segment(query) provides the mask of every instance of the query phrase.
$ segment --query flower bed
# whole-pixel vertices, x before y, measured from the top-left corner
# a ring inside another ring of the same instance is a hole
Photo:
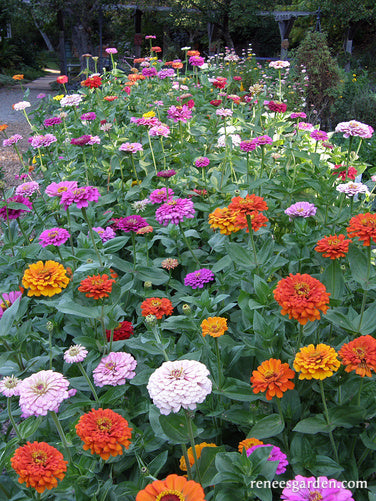
[[[254,70],[253,65],[230,54],[207,63],[198,53],[186,51],[186,60],[166,62],[151,58],[136,61],[137,69],[126,75],[115,67],[116,49],[110,49],[113,71],[88,76],[78,93],[65,94],[66,77],[59,77],[61,95],[45,98],[31,118],[26,100],[13,106],[32,123],[29,152],[20,156],[26,183],[4,193],[0,211],[2,230],[0,328],[1,418],[2,422],[0,491],[4,499],[115,499],[145,501],[183,501],[246,499],[327,500],[368,500],[374,490],[375,432],[374,372],[376,368],[374,245],[376,241],[376,216],[372,210],[374,179],[370,168],[364,183],[358,178],[367,168],[359,156],[363,139],[372,137],[372,128],[355,120],[340,124],[330,134],[309,123],[301,109],[289,109],[283,99],[287,91],[280,73],[288,63],[271,65],[270,101],[256,81],[247,92],[242,83]],[[330,142],[334,133],[346,136],[348,148],[343,150]],[[18,137],[4,137],[6,146],[17,149]]]

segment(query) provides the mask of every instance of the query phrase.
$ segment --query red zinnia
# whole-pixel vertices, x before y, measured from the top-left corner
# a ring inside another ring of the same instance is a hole
[[[173,312],[173,308],[172,304],[170,300],[166,298],[156,298],[152,297],[147,299],[141,304],[142,316],[155,315],[156,319],[161,319],[165,315],[171,315]]]
[[[133,333],[133,327],[131,322],[127,321],[123,321],[118,324],[118,326],[114,328],[113,333],[113,341],[117,341],[122,340],[129,339]],[[107,340],[110,341],[111,337],[111,330],[106,330],[106,332]]]
[[[35,488],[38,493],[42,493],[47,489],[49,490],[57,486],[57,480],[63,480],[67,467],[63,455],[55,448],[44,442],[35,442],[33,443],[28,442],[23,446],[18,448],[11,459],[11,463],[12,467],[19,476],[18,481],[20,483],[26,482],[26,486]]]
[[[371,238],[376,244],[376,214],[364,213],[365,214],[360,214],[351,218],[349,225],[347,229],[348,236],[352,238],[356,236],[358,237],[360,241],[363,241],[363,246],[370,246]]]
[[[268,210],[268,206],[263,197],[257,196],[253,194],[249,195],[247,194],[245,198],[239,196],[232,198],[231,202],[227,208],[232,212],[236,211],[241,214],[245,215],[249,215],[256,211],[258,212]]]
[[[100,77],[98,76],[92,76],[81,82],[81,86],[83,86],[87,87],[91,89],[94,88],[99,88],[102,83],[102,81]]]
[[[287,277],[279,281],[275,290],[273,291],[275,299],[282,308],[281,312],[282,316],[288,314],[290,319],[294,317],[300,324],[305,325],[308,320],[312,321],[320,319],[320,310],[325,314],[329,307],[329,299],[330,293],[327,293],[324,285],[318,280],[307,274],[298,274],[295,275],[291,274]]]
[[[318,241],[316,246],[315,251],[323,254],[323,257],[328,257],[333,260],[344,256],[348,251],[349,244],[351,240],[345,238],[345,235],[342,234],[338,235],[333,235],[327,236]]]
[[[332,175],[335,175],[343,181],[346,181],[346,170],[340,170],[344,168],[343,167],[342,165],[335,165],[335,169],[332,173]],[[347,174],[347,178],[354,181],[357,175],[357,169],[354,169],[356,168],[350,166],[348,169]]]
[[[216,100],[212,100],[211,99],[210,104],[217,107],[218,106],[222,103],[222,100],[218,99],[214,99]]]
[[[82,292],[87,292],[86,297],[92,297],[95,299],[99,299],[104,297],[108,297],[112,290],[112,283],[116,283],[114,279],[109,279],[108,274],[98,275],[89,276],[81,281],[78,290]]]
[[[289,380],[294,378],[295,372],[290,368],[288,363],[282,363],[280,359],[271,359],[264,361],[256,370],[252,372],[251,382],[253,391],[255,394],[266,391],[266,396],[267,400],[271,400],[275,396],[279,398],[283,397],[283,393],[289,389],[293,389],[295,385],[293,382]]]
[[[287,105],[284,103],[279,102],[269,101],[268,106],[271,112],[283,113],[286,112],[287,108]]]
[[[68,83],[68,77],[66,75],[62,75],[58,77],[57,76],[56,81],[57,83],[62,84]]]
[[[83,449],[86,450],[90,449],[92,454],[98,454],[102,459],[107,460],[111,456],[123,455],[122,445],[128,450],[130,443],[132,428],[129,428],[127,420],[120,415],[110,409],[104,409],[99,408],[98,410],[92,409],[89,413],[82,415],[76,427],[76,432],[80,439],[84,442]]]
[[[346,366],[345,370],[348,372],[355,370],[356,373],[362,377],[367,376],[372,377],[371,370],[376,371],[376,339],[369,335],[365,335],[357,338],[342,346],[338,353],[342,360],[342,364]]]

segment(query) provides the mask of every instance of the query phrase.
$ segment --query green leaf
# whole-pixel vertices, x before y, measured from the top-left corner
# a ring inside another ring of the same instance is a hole
[[[233,400],[240,401],[249,402],[257,400],[259,397],[252,393],[251,387],[249,383],[234,378],[226,378],[225,384],[221,390],[214,390],[212,393],[221,394]]]
[[[251,436],[256,438],[261,439],[272,437],[277,435],[283,431],[285,425],[281,418],[278,414],[272,414],[267,416],[256,423],[251,430],[250,435]]]
[[[342,313],[338,311],[331,310],[329,309],[326,313],[325,318],[330,322],[336,326],[346,330],[352,333],[356,333],[357,331],[357,327],[355,327],[352,320],[349,316]]]
[[[330,427],[322,414],[320,414],[301,420],[293,429],[293,431],[307,434],[328,433],[334,429],[335,425],[331,424]]]
[[[347,256],[352,274],[352,278],[356,281],[361,284],[362,288],[366,290],[369,288],[368,278],[368,261],[367,257],[363,251],[353,244],[349,249]]]
[[[342,298],[345,286],[344,276],[339,263],[337,260],[329,260],[331,261],[325,268],[324,272],[322,276],[322,281],[325,285],[328,291],[331,295],[331,299],[337,299]]]
[[[363,316],[362,321],[357,331],[363,335],[372,334],[375,332],[376,305],[375,301],[370,307],[365,310]],[[360,319],[360,315],[354,319],[354,325],[359,325]]]
[[[338,475],[345,469],[328,456],[321,455],[317,455],[314,466],[307,468],[317,477],[322,475],[330,478],[330,477]]]
[[[10,307],[5,310],[0,320],[0,336],[3,336],[8,335],[11,328],[17,316],[18,311],[20,304],[20,299],[17,299]],[[0,297],[0,302],[2,302],[1,295]]]
[[[147,465],[148,467],[149,472],[153,477],[157,477],[161,469],[162,469],[166,462],[168,457],[168,451],[166,450],[159,454]]]
[[[215,455],[215,465],[218,472],[212,480],[212,485],[220,484],[225,483],[238,483],[243,484],[243,470],[241,460],[241,454],[234,452],[221,452]]]
[[[202,450],[201,455],[198,461],[198,468],[200,472],[201,480],[201,484],[204,488],[208,487],[212,485],[212,480],[216,474],[217,470],[215,464],[215,458],[217,454],[221,452],[225,452],[225,448],[223,445],[218,447],[204,447]],[[196,470],[195,465],[192,470]]]
[[[159,422],[161,426],[163,431],[168,438],[170,443],[174,444],[178,444],[187,443],[189,440],[187,425],[185,416],[177,414],[171,414],[167,415],[160,415]],[[195,437],[203,430],[198,430],[196,426],[192,422],[193,433]]]
[[[62,300],[55,306],[59,312],[74,315],[83,318],[100,318],[101,313],[99,307],[89,307],[81,305],[72,301]]]
[[[258,300],[261,304],[265,305],[269,303],[269,299],[271,295],[272,291],[271,287],[260,277],[258,275],[254,275],[254,287],[256,295]]]
[[[129,240],[129,237],[116,237],[110,240],[109,240],[103,244],[104,249],[106,254],[110,254],[124,248]]]
[[[40,417],[35,418],[34,416],[28,418],[20,423],[18,428],[21,436],[23,440],[25,440],[35,433],[40,426],[42,422],[42,418]]]
[[[330,423],[338,427],[351,428],[354,426],[363,422],[365,418],[365,413],[364,409],[359,407],[347,405],[339,406],[328,409]]]
[[[149,281],[156,285],[160,285],[167,282],[169,280],[169,276],[164,270],[155,268],[137,266],[135,273],[135,277],[143,281]]]
[[[248,249],[243,246],[239,244],[233,243],[228,243],[227,247],[227,251],[232,260],[238,267],[242,267],[247,269],[255,266],[254,261],[252,258],[253,255],[250,253]]]

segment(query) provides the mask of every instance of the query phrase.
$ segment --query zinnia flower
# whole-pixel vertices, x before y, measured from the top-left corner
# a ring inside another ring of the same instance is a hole
[[[177,259],[169,258],[165,258],[161,263],[162,268],[169,270],[171,270],[175,268],[179,265],[179,263]]]
[[[249,218],[251,223],[252,230],[256,232],[262,227],[266,226],[266,223],[269,221],[268,218],[261,213],[256,211],[255,211],[250,214],[246,215],[242,213],[237,213],[235,220],[236,225],[241,229],[246,229],[247,234],[249,232],[249,228],[247,218]]]
[[[106,227],[105,229],[101,227],[93,227],[92,229],[99,235],[103,243],[104,243],[116,237],[116,234],[114,230],[110,227]]]
[[[287,108],[287,105],[284,103],[279,102],[269,101],[267,107],[268,105],[269,110],[273,112],[282,113],[286,112]]]
[[[12,291],[8,293],[1,293],[0,296],[0,318],[1,318],[5,310],[12,305],[15,301],[20,299],[22,295],[21,291]]]
[[[74,203],[76,203],[77,208],[86,208],[91,201],[97,202],[100,196],[98,189],[92,186],[85,186],[87,187],[76,188],[62,192],[60,204],[64,207],[65,210]]]
[[[294,379],[295,375],[294,371],[290,369],[288,363],[282,363],[280,359],[271,359],[264,361],[257,369],[252,372],[251,382],[253,391],[255,394],[266,391],[266,396],[267,400],[271,400],[275,396],[278,398],[282,398],[284,392],[289,389],[293,389],[295,385],[290,379]]]
[[[155,217],[158,222],[166,226],[170,223],[177,225],[181,222],[186,218],[193,218],[195,214],[194,204],[191,200],[184,198],[177,198],[169,201],[161,205],[156,211]]]
[[[347,122],[342,122],[337,125],[334,132],[339,132],[343,133],[345,138],[352,136],[358,136],[362,138],[371,138],[374,131],[372,127],[366,124],[354,120]]]
[[[347,254],[348,250],[349,244],[352,240],[346,239],[345,235],[342,234],[338,235],[333,235],[327,236],[318,241],[314,251],[322,253],[323,257],[328,257],[333,260],[338,258],[343,257]]]
[[[340,367],[340,361],[338,360],[336,351],[331,347],[325,344],[319,344],[315,347],[312,343],[308,346],[302,347],[296,355],[293,365],[294,369],[298,372],[300,372],[299,377],[300,380],[307,379],[309,380],[314,379],[322,380],[333,375]]]
[[[73,363],[82,362],[86,357],[88,353],[88,351],[84,346],[80,345],[74,345],[64,352],[64,358],[65,362],[70,364]]]
[[[164,481],[156,480],[150,484],[144,489],[138,492],[136,497],[136,501],[205,501],[205,494],[201,485],[193,480],[187,480],[187,478],[174,474],[170,474]]]
[[[345,193],[347,197],[348,198],[353,196],[364,193],[363,194],[369,195],[369,191],[367,185],[350,181],[350,182],[342,184],[340,184],[336,186],[336,190],[341,193]]]
[[[237,214],[239,213],[231,211],[227,206],[223,208],[216,208],[213,212],[209,214],[209,224],[212,229],[219,229],[221,234],[228,235],[236,232],[240,230],[240,226],[236,222]]]
[[[19,476],[18,481],[20,483],[26,482],[26,487],[33,487],[38,493],[42,493],[47,489],[49,490],[57,486],[58,480],[62,480],[65,476],[67,462],[59,451],[45,442],[35,442],[33,443],[28,442],[17,449],[11,459],[11,466]]]
[[[350,372],[354,370],[359,375],[363,377],[367,376],[372,377],[371,370],[376,371],[376,339],[369,335],[363,335],[343,345],[338,354],[342,360],[342,364],[346,366],[345,368],[346,372]]]
[[[117,456],[123,454],[122,446],[128,449],[130,445],[131,434],[132,430],[128,425],[127,420],[117,413],[109,409],[104,409],[100,408],[97,410],[93,409],[82,416],[75,428],[78,436],[84,443],[83,450],[91,450],[91,454],[98,454],[102,459],[107,460],[111,456]]]
[[[22,195],[28,197],[29,197],[37,191],[39,190],[39,186],[38,182],[32,181],[31,182],[27,182],[17,186],[16,191],[15,190],[16,195]]]
[[[292,221],[292,219],[296,217],[300,217],[307,218],[315,215],[317,210],[317,208],[312,204],[308,202],[302,201],[304,202],[298,202],[292,205],[285,210],[285,214],[289,215],[289,220]]]
[[[99,387],[102,387],[106,385],[116,386],[125,384],[127,379],[132,379],[135,375],[134,369],[137,367],[137,361],[129,353],[123,352],[112,352],[105,356],[101,361],[97,367],[93,372],[93,377],[95,385]]]
[[[22,381],[16,377],[12,375],[13,376],[7,376],[3,378],[0,382],[0,393],[4,395],[4,396],[8,398],[14,396],[18,396],[19,394],[19,385]]]
[[[12,197],[5,200],[5,204],[0,209],[0,218],[7,220],[16,219],[23,215],[23,214],[32,210],[32,205],[28,198],[26,198],[21,195],[16,195]],[[22,208],[16,209],[7,207],[6,203],[13,202],[25,205],[28,208]]]
[[[81,86],[84,86],[91,89],[94,88],[98,88],[102,85],[102,81],[100,77],[96,75],[93,76],[86,79],[81,82]]]
[[[252,194],[251,195],[247,194],[245,198],[239,196],[232,198],[231,202],[228,207],[231,212],[235,212],[246,215],[249,215],[256,211],[260,212],[268,209],[267,203],[265,201],[262,197]]]
[[[86,297],[92,297],[97,300],[104,297],[108,297],[112,290],[112,284],[116,282],[114,279],[110,278],[106,273],[102,275],[97,275],[89,276],[81,281],[78,290],[81,292],[86,292]]]
[[[197,460],[201,457],[202,450],[206,447],[217,447],[217,445],[213,443],[209,443],[203,442],[202,443],[195,445],[195,449]],[[195,463],[195,459],[193,453],[193,448],[191,447],[187,449],[187,453],[189,461],[190,466],[192,467]],[[179,466],[182,471],[187,471],[187,465],[184,457],[183,455],[180,459],[180,464]]]
[[[19,402],[22,412],[22,417],[26,418],[30,416],[45,416],[50,411],[58,412],[61,403],[70,396],[68,391],[69,381],[60,373],[49,370],[42,370],[23,380],[19,385],[19,392],[20,398]]]
[[[113,330],[113,341],[116,341],[128,339],[132,336],[134,331],[132,323],[128,321],[121,321]],[[108,341],[110,341],[111,337],[111,330],[106,329],[106,336]]]
[[[291,274],[287,277],[279,281],[277,286],[273,293],[275,299],[282,308],[281,312],[282,316],[288,314],[290,319],[293,318],[304,326],[308,320],[312,321],[320,319],[320,310],[325,314],[329,307],[329,299],[330,293],[327,293],[324,285],[318,280],[307,274],[298,274],[295,275]]]
[[[310,133],[310,137],[315,140],[318,141],[324,141],[328,140],[328,134],[324,131],[318,130],[314,130]]]
[[[376,213],[364,213],[358,215],[351,218],[347,230],[348,236],[351,238],[358,237],[360,241],[363,241],[363,246],[370,246],[371,240],[376,243]]]
[[[210,317],[203,320],[201,324],[202,331],[202,335],[204,336],[208,335],[215,338],[222,336],[228,330],[227,323],[227,319],[222,317]]]
[[[210,163],[210,162],[209,158],[205,157],[200,157],[195,160],[195,166],[200,168],[207,167]]]
[[[200,362],[192,360],[165,361],[160,367],[153,372],[149,379],[147,387],[150,397],[163,415],[167,415],[172,412],[176,413],[182,408],[192,410],[196,409],[197,404],[203,402],[208,394],[212,392],[212,383],[208,377],[209,372],[206,366]]]
[[[290,483],[290,485],[284,488],[280,499],[288,501],[354,501],[350,490],[343,488],[342,482],[332,479],[329,480],[327,477],[304,477],[298,474]]]
[[[164,188],[157,189],[151,192],[149,196],[149,199],[152,204],[160,204],[169,200],[174,194],[173,190],[169,188],[163,187]]]
[[[141,305],[142,316],[145,317],[149,315],[154,315],[158,319],[162,319],[163,315],[170,316],[173,312],[173,308],[172,304],[170,300],[166,298],[158,298],[153,297],[145,299]]]
[[[203,288],[205,284],[214,281],[214,273],[210,270],[206,268],[203,268],[187,274],[184,280],[184,286],[190,286],[194,289]]]
[[[136,233],[138,230],[148,225],[147,221],[139,215],[131,215],[123,218],[113,219],[111,221],[115,230],[121,230],[125,232],[130,232],[132,231]]]
[[[290,63],[287,61],[283,60],[280,60],[276,61],[272,61],[269,63],[269,67],[271,67],[275,69],[279,69],[286,68],[290,66]]]
[[[22,285],[29,290],[27,295],[40,297],[41,295],[51,297],[59,293],[66,288],[69,282],[69,279],[66,275],[66,270],[61,264],[51,260],[49,260],[44,263],[41,261],[31,264],[24,273],[22,280]]]
[[[272,444],[259,444],[253,446],[247,450],[247,456],[249,457],[253,452],[255,450],[259,448],[272,447],[270,454],[267,460],[270,461],[278,461],[278,465],[276,471],[276,475],[280,475],[286,471],[286,466],[290,463],[288,463],[286,454],[283,453],[280,448],[276,446],[272,446]]]
[[[172,106],[168,109],[167,114],[168,112],[168,118],[173,119],[175,123],[176,122],[180,121],[186,123],[187,121],[188,120],[192,118],[192,113],[188,106],[186,105],[182,105],[184,106]]]
[[[43,231],[39,237],[39,242],[41,246],[46,247],[49,245],[60,246],[66,242],[70,238],[70,233],[66,230],[62,228],[54,228],[48,229]]]
[[[349,166],[346,173],[346,170],[340,170],[344,168],[343,167],[342,165],[338,164],[339,165],[335,165],[335,169],[332,173],[332,175],[337,175],[342,181],[346,181],[346,175],[351,180],[355,180],[356,177],[358,173],[356,168]]]
[[[77,181],[61,181],[63,182],[56,183],[52,183],[46,187],[45,192],[49,197],[61,197],[65,191],[70,191],[75,189],[79,187]]]
[[[251,438],[247,438],[238,443],[238,449],[239,453],[243,453],[243,449],[249,450],[252,446],[257,445],[261,445],[264,443],[260,440],[252,437]]]

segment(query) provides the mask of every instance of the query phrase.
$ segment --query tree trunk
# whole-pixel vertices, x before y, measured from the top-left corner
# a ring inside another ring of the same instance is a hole
[[[54,50],[54,48],[47,34],[41,29],[39,24],[35,16],[33,11],[31,11],[31,14],[35,25],[41,35],[43,39],[46,44],[48,51],[53,52]]]

